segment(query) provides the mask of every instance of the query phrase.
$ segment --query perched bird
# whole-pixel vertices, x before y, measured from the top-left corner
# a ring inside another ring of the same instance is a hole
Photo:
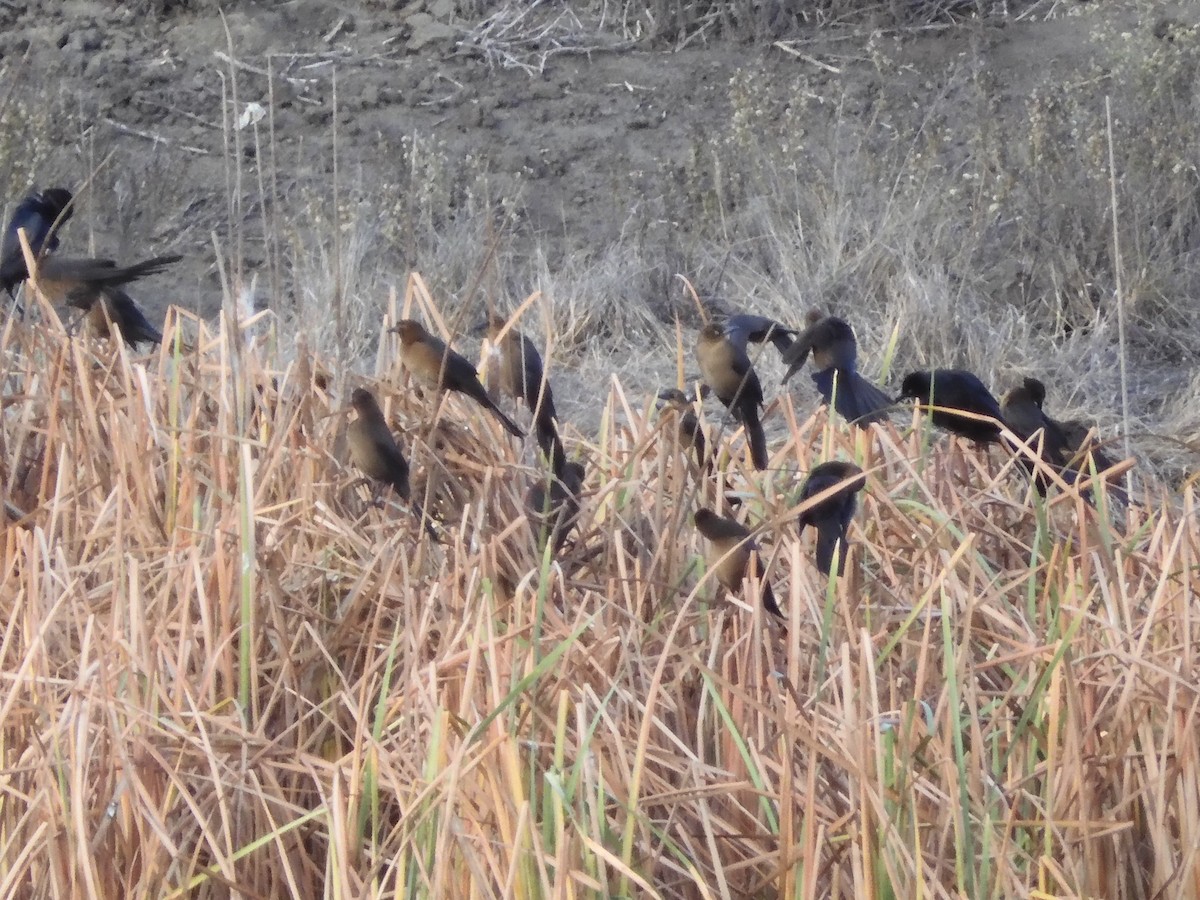
[[[401,499],[410,505],[413,513],[420,521],[427,518],[420,504],[412,500],[410,495],[409,466],[393,435],[385,417],[374,395],[364,388],[356,388],[351,394],[351,404],[358,416],[348,427],[347,436],[351,461],[378,490],[390,486]],[[425,529],[431,538],[438,538],[430,521],[425,521]]]
[[[826,404],[831,405],[847,421],[858,424],[865,424],[883,419],[893,404],[892,399],[876,386],[861,376],[857,370],[857,344],[853,330],[847,322],[835,316],[824,316],[813,310],[808,316],[808,326],[782,358],[789,367],[782,381],[786,383],[803,365],[811,352],[813,362],[812,379]]]
[[[694,410],[693,401],[689,395],[678,389],[673,388],[662,390],[658,396],[657,405],[660,416],[674,432],[678,447],[686,454],[689,450],[694,453],[697,465],[705,476],[711,476],[714,468],[713,461],[707,450],[707,440],[703,429]],[[724,485],[726,504],[731,507],[741,506],[741,499],[729,493],[732,489],[727,480]],[[701,389],[701,397],[707,392]]]
[[[495,345],[500,355],[500,386],[505,392],[524,401],[533,414],[538,445],[551,463],[551,468],[557,472],[565,463],[565,451],[557,431],[556,422],[557,417],[550,383],[544,372],[543,359],[532,341],[515,329],[509,329],[497,343],[497,337],[507,323],[505,317],[495,314],[489,317],[487,328],[488,337]]]
[[[1044,384],[1039,379],[1025,378],[1022,384],[1006,393],[1001,404],[1005,424],[1024,442],[1037,449],[1040,441],[1042,459],[1058,471],[1067,482],[1073,484],[1081,477],[1090,475],[1089,454],[1098,474],[1116,464],[1089,441],[1090,429],[1081,422],[1062,423],[1048,416],[1043,409],[1046,392]],[[1051,480],[1043,473],[1037,473],[1033,481],[1040,495],[1045,496]],[[1122,503],[1127,503],[1128,497],[1124,489],[1114,485],[1110,487],[1110,496]],[[1020,460],[1027,470],[1032,472],[1036,467],[1026,457]]]
[[[59,245],[58,235],[49,233],[57,220],[59,228],[68,221],[73,212],[71,191],[64,188],[50,188],[44,191],[33,191],[18,204],[6,228],[0,248],[0,284],[12,297],[16,286],[28,277],[25,259],[18,236],[19,229],[24,229],[31,251],[35,258],[41,253],[54,251]]]
[[[393,435],[384,415],[374,395],[364,388],[355,388],[352,393],[351,403],[358,417],[350,423],[347,434],[351,459],[354,464],[369,480],[383,486],[391,486],[398,496],[405,501],[410,500],[409,466]]]
[[[390,330],[399,335],[401,343],[401,364],[418,382],[438,391],[453,391],[466,394],[492,413],[512,435],[523,438],[524,432],[496,406],[486,392],[473,365],[439,339],[429,333],[420,323],[413,320],[402,320]]]
[[[718,516],[711,509],[701,508],[695,512],[693,519],[696,529],[710,542],[707,563],[710,568],[715,568],[716,576],[720,584],[733,594],[739,590],[749,566],[752,553],[758,550],[749,530],[734,520]],[[780,618],[785,618],[775,599],[770,585],[765,579],[765,564],[755,555],[755,574],[759,580],[763,607],[772,614]]]
[[[738,422],[743,423],[750,445],[752,462],[757,470],[764,470],[768,463],[768,454],[765,435],[759,416],[759,409],[763,403],[763,394],[760,382],[745,351],[736,346],[725,334],[720,325],[710,324],[701,329],[696,349],[702,375],[705,381]]]
[[[97,336],[106,337],[110,335],[110,326],[116,328],[119,335],[131,347],[142,342],[160,344],[163,339],[162,333],[151,324],[129,295],[119,288],[107,287],[101,290],[99,301],[92,303],[86,315],[90,327]]]
[[[1072,455],[1068,440],[1059,424],[1044,414],[1041,404],[1045,396],[1044,386],[1032,379],[1026,379],[1022,385],[1008,391],[1001,400],[1001,412],[1003,421],[1016,436],[1036,449],[1040,441],[1042,458],[1050,465],[1057,468],[1065,466]]]
[[[1086,423],[1079,420],[1055,420],[1047,415],[1046,417],[1062,434],[1069,452],[1066,462],[1084,472],[1088,471],[1087,457],[1092,457],[1097,473],[1113,468],[1117,463],[1099,449],[1098,442],[1092,440],[1093,428]],[[1037,378],[1024,378],[1023,385],[1031,399],[1041,410],[1044,406],[1046,391],[1045,385]]]
[[[748,343],[763,343],[769,340],[781,354],[786,353],[792,345],[794,338],[798,332],[770,318],[751,314],[736,314],[725,319],[724,330],[726,336],[734,346],[746,351]]]
[[[931,418],[935,425],[979,443],[1000,442],[999,423],[959,415],[957,410],[996,420],[1002,419],[999,403],[977,376],[965,370],[937,369],[932,371],[919,371],[908,374],[903,380],[899,400],[914,399],[923,405],[931,406]]]
[[[847,531],[857,506],[857,493],[865,487],[866,480],[861,469],[852,463],[831,460],[813,468],[801,489],[801,501],[806,501],[837,485],[843,485],[837,492],[801,513],[799,520],[801,533],[809,524],[817,530],[816,562],[818,570],[825,575],[830,575],[835,551],[839,546],[837,576],[843,574],[848,543]]]
[[[682,391],[676,388],[662,390],[658,396],[658,404],[660,415],[673,421],[679,447],[686,452],[690,450],[694,452],[697,464],[707,473],[712,470],[712,463],[708,456],[705,435],[693,408],[693,401]]]
[[[576,524],[579,512],[579,496],[586,470],[580,462],[564,462],[557,476],[548,475],[549,487],[547,492],[547,479],[541,479],[531,484],[526,495],[525,504],[528,520],[538,547],[542,548],[549,542],[553,553],[557,553]]]
[[[1008,391],[1001,400],[1001,411],[1004,423],[1020,440],[1035,451],[1039,451],[1041,459],[1070,480],[1074,481],[1075,473],[1068,473],[1065,468],[1070,454],[1066,437],[1057,423],[1047,417],[1042,411],[1041,402],[1044,398],[1044,386],[1040,391],[1030,386],[1027,379],[1025,384]],[[1031,475],[1038,493],[1045,498],[1052,480],[1014,445],[1018,461]]]

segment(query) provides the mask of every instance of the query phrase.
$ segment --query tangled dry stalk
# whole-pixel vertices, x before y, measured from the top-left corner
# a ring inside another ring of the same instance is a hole
[[[197,337],[190,353],[169,344],[149,357],[10,319],[0,337],[6,377],[2,439],[5,494],[30,515],[4,531],[0,711],[5,766],[0,804],[0,894],[7,896],[175,897],[741,897],[1192,897],[1200,890],[1197,723],[1195,561],[1200,543],[1194,495],[1149,497],[1122,516],[1099,513],[1070,492],[1040,506],[1012,465],[915,428],[858,431],[795,411],[785,396],[772,416],[787,424],[767,474],[751,473],[738,435],[726,471],[760,530],[770,578],[790,619],[783,631],[744,599],[717,597],[691,525],[694,475],[647,409],[612,380],[598,437],[568,436],[569,450],[590,459],[580,529],[556,562],[539,554],[520,511],[520,495],[536,472],[491,418],[451,399],[431,429],[432,400],[400,389],[385,346],[374,383],[414,463],[415,487],[444,519],[442,544],[428,542],[405,510],[375,507],[340,460],[341,402],[325,390],[320,361],[301,354],[286,367],[269,340],[245,347],[240,327],[184,323]],[[846,579],[827,585],[810,564],[812,536],[795,532],[799,472],[834,456],[856,460],[869,473]],[[434,312],[417,278],[404,301]]]

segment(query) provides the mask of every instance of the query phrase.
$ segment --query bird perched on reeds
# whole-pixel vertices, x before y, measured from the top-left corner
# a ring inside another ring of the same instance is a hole
[[[556,555],[577,523],[579,512],[579,496],[585,475],[584,467],[581,462],[571,461],[563,464],[556,475],[548,473],[548,479],[539,479],[529,486],[525,499],[526,514],[537,545],[541,550],[548,543]]]
[[[674,388],[662,390],[658,395],[657,406],[663,419],[673,424],[678,445],[683,452],[694,451],[697,465],[707,473],[711,473],[712,463],[708,456],[706,438],[694,409],[693,400],[681,390]]]
[[[163,334],[151,324],[130,296],[119,288],[102,288],[99,300],[93,302],[87,313],[87,320],[91,329],[97,336],[108,337],[110,333],[110,328],[115,327],[121,338],[131,347],[142,342],[162,344]]]
[[[761,598],[764,609],[780,618],[785,618],[775,599],[770,585],[765,579],[765,565],[757,553],[758,548],[751,536],[750,530],[734,520],[719,516],[708,508],[701,508],[694,513],[693,520],[698,532],[710,542],[706,558],[708,567],[715,571],[718,582],[731,593],[738,593],[747,572],[753,555],[755,562],[755,574],[759,581]]]
[[[1069,484],[1090,473],[1089,455],[1098,474],[1116,464],[1089,441],[1091,430],[1084,423],[1075,421],[1065,423],[1057,421],[1044,412],[1045,386],[1039,379],[1025,378],[1020,386],[1013,388],[1004,395],[1001,406],[1004,422],[1015,435],[1036,451],[1040,445],[1042,459],[1061,474]],[[1039,472],[1034,479],[1039,494],[1045,496],[1051,479]],[[1123,489],[1113,486],[1111,495],[1122,503],[1128,499]],[[1032,472],[1035,467],[1028,459],[1022,459],[1022,464]]]
[[[861,425],[883,419],[893,404],[892,399],[879,388],[859,374],[857,368],[857,343],[853,329],[846,321],[835,316],[825,316],[815,310],[807,315],[808,326],[782,357],[788,368],[783,378],[784,384],[802,368],[811,352],[813,366],[812,379],[825,403],[832,406],[848,422]]]
[[[987,421],[1003,419],[999,403],[977,376],[966,370],[937,369],[930,371],[916,371],[904,376],[899,400],[914,399],[921,405],[930,407],[931,419],[935,425],[978,443],[1000,442],[1000,429],[998,421]],[[960,415],[960,411],[987,419]]]
[[[358,416],[348,426],[347,439],[351,460],[373,486],[373,502],[378,502],[380,490],[391,487],[398,497],[410,505],[417,519],[426,519],[420,504],[412,500],[409,477],[410,468],[391,430],[375,396],[365,388],[355,388],[351,396],[351,405]],[[426,532],[436,539],[432,524],[426,521]]]
[[[752,462],[756,469],[764,470],[768,463],[768,453],[765,435],[760,419],[759,410],[763,403],[763,394],[760,382],[745,351],[731,342],[719,325],[710,323],[701,330],[696,347],[696,351],[703,379],[734,417],[744,426],[750,446]]]
[[[1069,453],[1066,459],[1066,463],[1084,472],[1089,471],[1088,456],[1093,461],[1097,472],[1102,472],[1117,465],[1115,461],[1101,450],[1098,441],[1092,439],[1095,429],[1090,425],[1080,420],[1057,420],[1045,414],[1046,419],[1054,425],[1061,433]],[[1044,383],[1037,379],[1028,377],[1023,380],[1023,386],[1028,393],[1031,400],[1044,412],[1046,389]]]
[[[836,486],[842,485],[835,493],[802,512],[799,517],[800,533],[807,526],[813,526],[817,531],[816,560],[817,568],[822,574],[830,575],[835,552],[838,558],[836,575],[843,574],[848,545],[847,530],[857,508],[857,493],[865,487],[866,480],[861,468],[849,462],[828,461],[813,468],[801,489],[801,501],[807,501]]]
[[[521,399],[532,412],[538,445],[551,463],[552,470],[557,471],[565,464],[565,451],[558,433],[556,423],[557,415],[549,379],[545,375],[542,357],[532,341],[514,328],[510,328],[501,339],[496,340],[507,323],[505,317],[493,313],[487,321],[487,334],[499,353],[499,380],[501,389],[513,397]]]
[[[390,486],[401,499],[407,502],[410,498],[409,465],[398,445],[375,396],[365,388],[357,388],[352,391],[351,404],[358,416],[349,425],[347,435],[350,454],[353,464],[372,482],[379,487]]]
[[[35,258],[44,252],[48,253],[57,249],[59,242],[57,234],[50,233],[56,222],[60,229],[73,214],[72,192],[64,188],[50,188],[43,191],[32,191],[18,204],[6,228],[0,248],[0,285],[13,297],[17,285],[27,279],[28,275],[25,258],[19,240],[18,231],[24,228],[31,252]]]
[[[451,349],[442,341],[429,333],[420,323],[413,320],[402,320],[390,330],[399,335],[401,346],[400,362],[418,383],[437,391],[451,391],[463,393],[491,412],[510,433],[517,437],[524,437],[524,432],[507,416],[501,411],[487,394],[473,365],[465,358]]]
[[[746,351],[748,343],[760,344],[769,340],[781,354],[786,354],[798,332],[785,326],[781,323],[767,317],[751,314],[736,314],[727,318],[724,323],[724,331],[727,338],[742,351]]]
[[[1054,468],[1060,468],[1068,464],[1071,453],[1067,438],[1058,423],[1048,417],[1043,411],[1041,403],[1044,399],[1044,386],[1030,384],[1031,379],[1026,379],[1023,384],[1006,392],[1001,401],[1000,408],[1003,421],[1016,436],[1035,449],[1040,445],[1042,459]]]

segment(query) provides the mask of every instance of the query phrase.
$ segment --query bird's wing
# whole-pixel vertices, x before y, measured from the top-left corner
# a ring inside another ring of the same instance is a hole
[[[379,448],[381,456],[385,457],[389,465],[407,471],[407,462],[396,443],[393,441],[379,442]]]
[[[39,251],[49,231],[52,220],[47,220],[38,205],[27,200],[21,204],[14,213],[5,236],[4,246],[5,254],[9,252],[10,248],[19,252],[18,229],[24,229],[31,248],[35,254]]]
[[[784,380],[788,380],[795,372],[802,368],[813,346],[813,340],[814,326],[802,333],[782,356],[782,360],[789,368]]]
[[[749,342],[762,343],[768,340],[775,341],[782,337],[790,343],[790,336],[795,335],[797,332],[768,317],[751,314],[737,314],[728,318],[724,325],[724,333],[733,344],[744,350]]]
[[[842,478],[834,474],[819,472],[809,476],[802,488],[800,501],[805,502],[842,482]],[[800,518],[802,524],[816,524],[828,514],[827,508],[831,501],[837,499],[841,494],[836,494],[802,513]]]

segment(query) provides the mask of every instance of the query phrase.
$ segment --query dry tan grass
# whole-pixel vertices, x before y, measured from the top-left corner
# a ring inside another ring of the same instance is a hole
[[[400,387],[389,347],[380,350],[373,383],[396,425],[427,507],[443,516],[443,543],[431,543],[404,509],[374,506],[339,458],[340,406],[313,378],[322,363],[302,354],[286,367],[227,324],[184,323],[195,349],[134,358],[123,348],[66,336],[60,327],[7,322],[0,339],[6,374],[1,460],[6,498],[30,515],[4,531],[0,709],[5,784],[0,800],[0,895],[126,897],[1017,897],[1193,897],[1200,888],[1197,724],[1195,558],[1200,547],[1193,492],[1131,507],[1116,527],[1071,492],[1039,505],[1012,464],[913,428],[858,431],[794,409],[785,395],[772,415],[787,426],[767,473],[749,471],[740,435],[729,439],[728,475],[756,526],[789,624],[783,631],[751,602],[717,596],[690,520],[696,493],[688,462],[662,435],[645,399],[608,384],[597,437],[568,436],[568,450],[589,460],[581,526],[556,562],[539,555],[519,503],[535,469],[488,415],[451,398],[431,427],[432,402]],[[812,536],[795,530],[799,473],[832,456],[853,459],[870,473],[845,579],[828,585],[811,564]],[[404,306],[434,318],[420,280],[413,279]]]

